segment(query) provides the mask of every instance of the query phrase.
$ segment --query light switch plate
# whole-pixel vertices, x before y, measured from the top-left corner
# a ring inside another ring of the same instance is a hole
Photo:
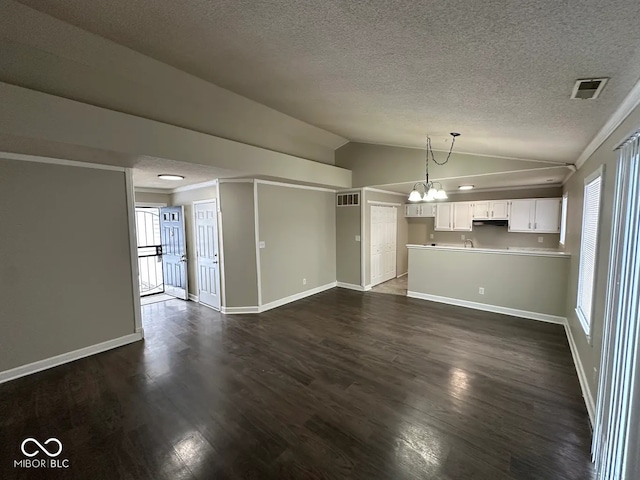
[[[355,241],[358,242],[362,241],[361,240],[361,236],[360,235],[356,235],[355,237]]]
[[[260,241],[259,244],[259,248],[262,249],[266,248],[266,242],[264,241]]]
[[[541,236],[539,236],[538,239],[538,243],[543,243],[544,238]]]

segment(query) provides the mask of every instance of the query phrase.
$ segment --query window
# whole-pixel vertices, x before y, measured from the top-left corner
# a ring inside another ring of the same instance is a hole
[[[599,216],[601,199],[602,167],[585,179],[582,228],[578,287],[576,312],[586,334],[590,338],[590,331],[593,306],[593,296],[595,283]]]
[[[560,244],[565,245],[566,233],[567,211],[568,193],[564,193],[562,197],[561,212],[560,238]]]

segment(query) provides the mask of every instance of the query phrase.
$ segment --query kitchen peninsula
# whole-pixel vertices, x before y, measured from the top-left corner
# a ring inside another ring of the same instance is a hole
[[[570,254],[549,249],[517,248],[466,248],[462,246],[438,246],[409,244],[408,249],[408,297],[428,300],[539,320],[560,323],[564,322]]]

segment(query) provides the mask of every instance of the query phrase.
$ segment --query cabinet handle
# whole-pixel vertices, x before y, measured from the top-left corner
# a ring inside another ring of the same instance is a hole
[[[491,213],[491,217],[495,216],[494,215],[494,211],[492,209]]]
[[[537,228],[537,223],[538,222],[534,223],[534,230],[538,229]]]
[[[531,228],[531,222],[529,222],[528,227],[530,230]]]

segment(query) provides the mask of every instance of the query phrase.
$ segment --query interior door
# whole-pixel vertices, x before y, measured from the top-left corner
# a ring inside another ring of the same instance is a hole
[[[397,211],[395,207],[378,206],[372,205],[371,210],[371,285],[375,285],[396,277],[396,249],[397,227]]]
[[[164,207],[160,209],[160,223],[162,247],[162,260],[164,276],[165,293],[185,300],[188,298],[187,279],[187,263],[184,218],[184,210],[182,206],[176,207]]]
[[[217,226],[217,204],[215,200],[213,202],[194,204],[196,235],[197,271],[198,279],[198,292],[199,302],[219,310],[220,308],[220,287],[219,264],[218,235]]]

